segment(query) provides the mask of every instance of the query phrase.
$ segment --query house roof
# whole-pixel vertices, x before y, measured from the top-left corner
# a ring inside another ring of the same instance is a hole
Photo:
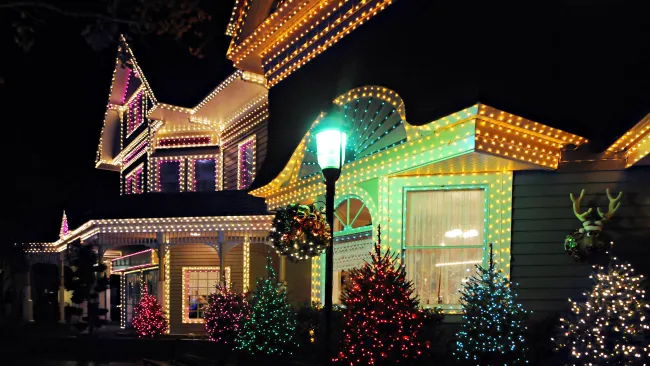
[[[265,162],[256,175],[252,188],[263,187],[278,175],[305,134],[321,112],[329,110],[333,99],[344,92],[363,85],[376,85],[388,88],[399,94],[406,104],[405,119],[412,125],[423,125],[479,102],[589,139],[588,149],[601,152],[650,112],[650,70],[645,62],[650,56],[650,49],[640,13],[619,7],[613,8],[600,3],[582,7],[566,3],[561,5],[538,8],[534,15],[519,5],[469,5],[464,2],[421,2],[395,1],[391,5],[285,79],[271,88],[269,95],[269,151]],[[609,24],[605,29],[594,24]]]
[[[267,207],[263,199],[252,196],[243,191],[216,191],[214,192],[192,192],[156,194],[126,195],[115,197],[82,207],[71,207],[66,210],[69,229],[73,230],[90,220],[112,219],[148,218],[209,216],[232,216],[263,215],[268,214]]]

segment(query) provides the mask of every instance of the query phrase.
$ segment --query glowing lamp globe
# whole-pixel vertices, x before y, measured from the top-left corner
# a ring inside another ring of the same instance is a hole
[[[347,135],[343,129],[343,120],[337,115],[327,116],[321,124],[321,126],[315,134],[316,138],[317,158],[319,165],[322,170],[331,169],[335,169],[339,170],[345,161],[345,152],[347,139]]]

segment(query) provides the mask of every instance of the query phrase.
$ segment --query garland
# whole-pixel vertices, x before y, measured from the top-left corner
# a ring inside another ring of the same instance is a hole
[[[330,229],[323,214],[313,205],[302,205],[292,204],[288,206],[277,210],[273,223],[270,236],[271,241],[280,255],[286,256],[290,259],[295,262],[320,255],[331,241]]]
[[[607,252],[611,245],[611,238],[601,232],[597,232],[588,234],[581,230],[577,230],[565,236],[564,246],[565,252],[572,257],[578,262],[583,262],[593,255],[599,255]]]

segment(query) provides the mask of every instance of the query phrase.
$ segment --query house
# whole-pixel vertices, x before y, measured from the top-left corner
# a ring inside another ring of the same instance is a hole
[[[382,226],[382,244],[399,254],[423,306],[439,306],[452,315],[461,313],[458,291],[476,264],[486,263],[488,243],[493,243],[498,267],[519,285],[520,300],[539,317],[568,309],[566,298],[578,298],[589,284],[590,259],[579,263],[564,251],[565,235],[579,228],[597,227],[612,238],[616,254],[634,263],[640,272],[648,273],[646,241],[650,232],[650,159],[650,115],[640,114],[612,145],[600,150],[589,139],[559,128],[564,117],[552,121],[553,105],[517,79],[487,80],[475,74],[487,63],[504,71],[519,64],[516,58],[500,54],[498,62],[488,59],[499,52],[484,41],[466,45],[446,45],[469,74],[453,75],[431,71],[447,62],[429,57],[422,47],[401,47],[401,42],[422,43],[450,19],[427,23],[426,5],[387,0],[351,0],[332,2],[312,0],[263,1],[237,0],[227,31],[233,39],[227,55],[238,70],[191,109],[158,102],[126,41],[122,39],[115,70],[95,166],[120,173],[121,196],[73,225],[65,219],[57,242],[28,245],[30,257],[62,264],[67,244],[76,241],[96,243],[116,280],[103,304],[112,306],[123,327],[129,326],[133,307],[144,288],[156,295],[170,315],[171,333],[200,332],[202,300],[218,282],[228,282],[237,292],[252,288],[255,278],[264,275],[273,210],[290,203],[320,203],[325,192],[315,154],[314,130],[332,110],[342,114],[349,133],[346,157],[335,195],[334,302],[348,282],[348,271],[368,259],[376,225]],[[294,303],[323,302],[324,261],[319,257],[293,264],[276,256],[274,264]],[[518,101],[538,106],[536,116],[517,115]],[[584,216],[582,209],[599,207],[607,220]],[[584,189],[587,193],[573,204],[569,196]],[[464,21],[488,21],[473,13]],[[623,192],[620,209],[615,209],[617,192]],[[640,105],[626,116],[639,114],[645,106]],[[507,99],[512,101],[503,106],[490,102]],[[61,313],[66,293],[59,291]],[[548,117],[552,122],[535,122],[536,117]],[[434,78],[442,87],[429,87]]]

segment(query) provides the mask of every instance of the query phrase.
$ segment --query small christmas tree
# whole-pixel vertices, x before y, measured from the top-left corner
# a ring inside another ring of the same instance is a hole
[[[489,268],[477,267],[478,273],[470,277],[463,287],[460,300],[465,313],[460,331],[456,334],[457,340],[455,352],[456,357],[461,360],[466,360],[479,365],[513,365],[527,363],[526,356],[528,348],[524,338],[528,313],[520,304],[515,302],[517,296],[510,281],[495,267],[493,257],[492,244],[490,244]]]
[[[162,308],[158,303],[156,297],[147,293],[145,292],[134,309],[135,315],[133,319],[132,324],[139,338],[148,337],[154,337],[166,333],[168,329],[168,322],[162,310]]]
[[[381,231],[378,227],[378,240],[371,255],[372,261],[359,268],[353,269],[350,274],[351,285],[344,289],[341,299],[344,306],[343,338],[341,348],[336,361],[351,365],[373,365],[407,363],[422,353],[422,347],[418,338],[424,315],[418,309],[419,299],[413,295],[414,289],[412,282],[407,280],[404,265],[396,265],[396,256],[389,250],[383,253],[381,249]]]
[[[250,311],[248,303],[243,294],[234,293],[229,289],[218,285],[217,292],[210,295],[208,299],[208,306],[204,315],[206,329],[210,340],[224,346],[230,350],[234,347],[235,341],[242,330],[244,322],[248,319]]]
[[[595,283],[585,303],[572,302],[570,317],[561,320],[560,333],[556,341],[558,349],[568,349],[573,360],[582,364],[634,365],[645,364],[650,358],[650,327],[647,320],[649,305],[644,301],[643,275],[635,275],[632,266],[626,263],[618,263],[614,257],[608,268],[599,267],[595,275],[590,276]]]
[[[278,281],[271,266],[270,255],[266,254],[268,258],[267,270],[269,274],[267,279],[259,278],[255,290],[250,301],[251,305],[250,317],[244,322],[242,331],[237,342],[237,348],[251,354],[280,355],[292,354],[292,349],[296,347],[295,337],[296,321],[290,305],[287,300],[287,295],[285,285]]]

